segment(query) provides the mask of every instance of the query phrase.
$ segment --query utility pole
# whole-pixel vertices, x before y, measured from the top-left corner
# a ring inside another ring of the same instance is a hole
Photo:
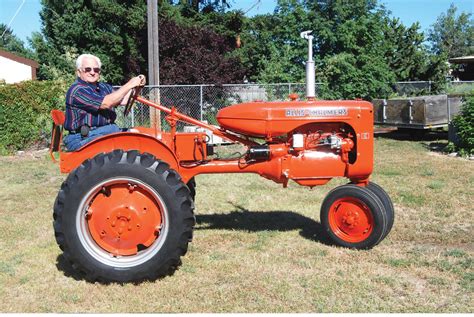
[[[158,5],[158,0],[147,0],[147,23],[148,45],[148,81],[150,86],[157,86],[160,84],[159,77],[159,48]],[[161,129],[160,112],[154,108],[150,108],[150,125],[157,130]],[[150,100],[155,103],[160,103],[160,96],[159,89],[155,88],[150,91]]]

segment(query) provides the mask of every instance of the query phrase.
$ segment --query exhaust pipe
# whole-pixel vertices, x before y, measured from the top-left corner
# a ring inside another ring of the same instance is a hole
[[[314,100],[316,96],[315,91],[315,67],[313,59],[313,46],[312,44],[313,36],[309,34],[313,31],[312,30],[300,32],[300,37],[308,40],[308,59],[306,63],[306,95],[308,100]]]

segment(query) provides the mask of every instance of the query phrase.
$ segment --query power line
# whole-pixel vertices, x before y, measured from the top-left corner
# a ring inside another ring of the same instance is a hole
[[[9,28],[11,24],[17,15],[20,11],[26,0],[23,0],[16,12],[8,24],[1,36],[2,40],[6,32]]]
[[[261,0],[257,0],[251,7],[244,12],[244,15],[248,13],[250,11],[255,7],[260,4]]]

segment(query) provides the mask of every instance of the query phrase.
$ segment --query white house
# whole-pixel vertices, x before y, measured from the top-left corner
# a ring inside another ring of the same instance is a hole
[[[0,82],[4,82],[8,84],[16,83],[27,80],[36,80],[36,72],[39,66],[39,65],[36,61],[16,55],[10,52],[5,51],[0,49]]]

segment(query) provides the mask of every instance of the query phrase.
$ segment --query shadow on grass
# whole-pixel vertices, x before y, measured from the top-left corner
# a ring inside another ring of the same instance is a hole
[[[63,272],[66,277],[72,278],[77,281],[88,280],[86,279],[85,279],[83,275],[76,271],[74,269],[71,264],[67,261],[63,254],[59,254],[56,260],[56,266],[58,270]]]
[[[249,211],[240,206],[234,205],[238,210],[223,214],[200,215],[196,215],[196,219],[197,225],[195,230],[222,229],[247,231],[251,232],[268,231],[278,231],[282,232],[286,231],[299,230],[300,235],[307,239],[329,245],[334,245],[327,236],[321,224],[312,219],[290,211]]]
[[[77,281],[85,281],[92,284],[96,283],[104,285],[113,285],[111,284],[122,285],[128,284],[139,285],[147,281],[153,282],[167,277],[173,275],[174,271],[171,271],[167,274],[163,276],[152,277],[140,279],[135,281],[127,282],[121,282],[115,281],[115,282],[104,280],[101,278],[95,279],[97,278],[91,278],[87,277],[83,274],[74,269],[70,262],[65,258],[63,254],[57,256],[56,262],[56,266],[58,270],[63,272],[65,277],[72,278]],[[181,260],[180,260],[176,268],[182,265]]]
[[[441,153],[445,153],[445,148],[448,143],[448,132],[445,131],[429,130],[401,129],[403,130],[396,130],[386,133],[379,133],[374,136],[377,138],[382,138],[395,140],[402,141],[413,141],[422,142],[422,145],[429,151]]]
[[[433,152],[444,153],[442,154],[447,154],[445,150],[446,147],[448,143],[446,142],[432,142],[428,143],[424,143],[423,146],[427,149]]]
[[[314,241],[327,245],[334,245],[327,236],[321,224],[309,218],[290,211],[267,211],[263,212],[253,211],[249,211],[239,205],[233,205],[237,210],[231,212],[226,214],[196,215],[197,224],[194,230],[204,230],[221,229],[238,230],[251,232],[268,231],[277,231],[281,232],[286,231],[299,230],[300,235],[305,238]],[[75,270],[63,254],[59,254],[56,260],[56,266],[58,270],[63,272],[66,277],[72,278],[77,281],[85,281],[91,283],[97,282],[106,285],[115,283],[101,281],[89,280],[82,274]],[[137,281],[132,284],[139,284],[144,281]]]
[[[446,131],[431,130],[411,129],[398,129],[385,133],[376,133],[375,136],[377,138],[383,138],[396,140],[403,141],[431,141],[448,140],[448,132]]]

